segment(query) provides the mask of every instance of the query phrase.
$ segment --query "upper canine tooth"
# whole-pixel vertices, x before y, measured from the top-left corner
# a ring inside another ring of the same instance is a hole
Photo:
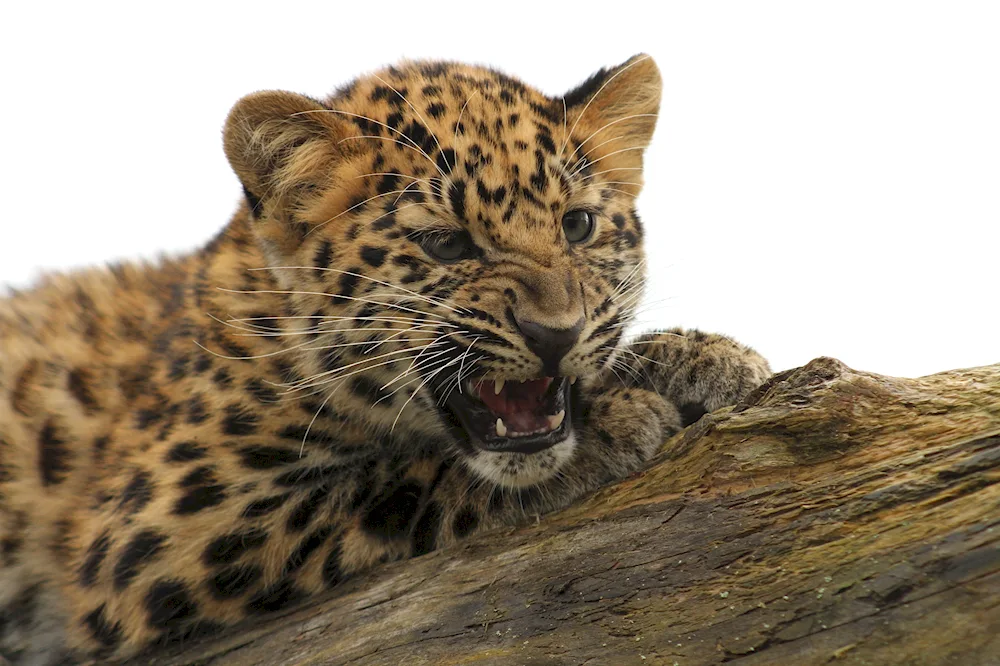
[[[498,378],[494,380],[494,389],[495,395],[498,395],[502,390],[506,381],[502,378]]]
[[[496,434],[501,437],[505,437],[507,433],[507,429],[501,418],[498,418],[496,422]]]
[[[565,417],[565,410],[560,410],[557,414],[551,415],[547,417],[550,430],[554,430],[560,427]]]
[[[577,377],[575,376],[571,376],[569,379],[571,385],[575,384],[577,380]]]

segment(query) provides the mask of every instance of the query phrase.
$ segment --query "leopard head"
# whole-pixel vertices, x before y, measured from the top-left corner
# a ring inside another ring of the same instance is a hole
[[[643,286],[643,232],[633,204],[642,187],[643,153],[653,134],[662,89],[658,70],[650,56],[641,55],[598,73],[566,95],[551,97],[495,70],[453,63],[407,62],[360,78],[323,101],[287,92],[259,92],[240,100],[230,113],[223,136],[226,153],[245,190],[253,234],[289,306],[287,324],[302,379],[295,389],[329,393],[342,389],[373,428],[386,432],[410,429],[445,432],[461,461],[485,478],[515,488],[550,478],[573,454],[576,445],[574,409],[578,387],[599,378],[613,362]]]

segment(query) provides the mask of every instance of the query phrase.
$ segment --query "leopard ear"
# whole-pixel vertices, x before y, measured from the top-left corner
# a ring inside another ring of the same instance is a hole
[[[650,143],[655,127],[661,97],[662,83],[659,70],[652,57],[645,54],[638,54],[619,66],[600,70],[579,86],[570,91],[564,96],[570,123],[585,131],[579,139],[591,145],[607,140],[623,141],[621,145],[644,148]],[[578,129],[573,136],[581,134]]]
[[[239,100],[230,112],[224,130],[224,150],[231,165],[241,182],[254,215],[287,218],[305,193],[322,184],[323,177],[328,177],[343,154],[338,141],[347,135],[343,120],[317,101],[302,95],[280,91],[264,91],[251,94]]]

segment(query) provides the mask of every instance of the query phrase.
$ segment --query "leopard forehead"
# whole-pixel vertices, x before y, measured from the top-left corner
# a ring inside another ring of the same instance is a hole
[[[590,176],[594,170],[579,140],[571,140],[569,108],[581,98],[578,92],[554,99],[496,70],[454,63],[408,63],[363,77],[325,101],[331,112],[345,117],[356,132],[339,140],[353,145],[360,154],[341,173],[333,198],[309,211],[313,221],[320,222],[359,208],[398,213],[397,218],[411,227],[466,228],[483,244],[528,250],[550,245],[559,239],[559,215],[570,207],[599,208],[602,192]]]
[[[435,230],[466,229],[480,244],[530,254],[559,246],[559,214],[576,207],[603,213],[607,203],[615,202],[619,211],[628,211],[641,188],[642,152],[651,139],[660,100],[660,74],[649,56],[637,56],[613,69],[599,71],[582,85],[561,96],[550,97],[509,76],[488,68],[445,62],[407,62],[361,77],[322,101],[290,93],[267,92],[246,96],[231,111],[224,136],[227,155],[241,180],[256,218],[277,224],[258,224],[258,237],[274,257],[294,251],[305,233],[322,228],[341,229],[365,220],[387,226],[398,220],[408,227]]]

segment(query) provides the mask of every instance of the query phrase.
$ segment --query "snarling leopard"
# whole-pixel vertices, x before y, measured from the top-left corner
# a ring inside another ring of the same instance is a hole
[[[733,404],[770,375],[763,357],[724,336],[679,329],[629,336],[645,282],[643,227],[634,206],[642,185],[643,154],[653,135],[662,91],[654,60],[642,55],[597,73],[566,95],[551,97],[493,69],[447,62],[405,62],[360,78],[322,99],[277,91],[252,93],[235,104],[224,127],[224,150],[243,188],[239,207],[222,232],[187,256],[51,275],[29,290],[10,294],[0,305],[0,652],[14,663],[45,664],[128,656],[299,602],[381,562],[417,556],[488,528],[512,525],[567,505],[591,490],[638,470],[671,435],[706,412]],[[193,214],[176,195],[171,202],[179,216]]]

